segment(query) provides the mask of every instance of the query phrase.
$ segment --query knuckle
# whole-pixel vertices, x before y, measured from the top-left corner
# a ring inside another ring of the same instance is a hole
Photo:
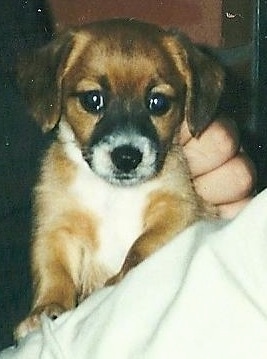
[[[254,189],[256,181],[256,176],[257,178],[255,167],[253,163],[245,153],[240,153],[236,158],[236,177],[238,182],[240,194],[244,196],[249,195]]]

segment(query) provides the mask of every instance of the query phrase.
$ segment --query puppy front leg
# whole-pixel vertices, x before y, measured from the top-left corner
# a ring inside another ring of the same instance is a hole
[[[56,319],[61,314],[66,311],[75,307],[77,300],[77,290],[72,277],[68,258],[68,254],[66,250],[66,243],[56,240],[57,245],[55,247],[55,243],[50,247],[46,245],[42,245],[44,241],[36,242],[33,251],[33,274],[34,292],[35,294],[31,313],[25,320],[21,322],[15,330],[14,335],[15,339],[17,340],[23,337],[30,332],[36,329],[40,326],[40,318],[42,314],[45,314],[52,319]]]
[[[197,216],[197,208],[194,202],[184,200],[170,193],[165,193],[163,194],[158,194],[150,201],[145,218],[145,229],[143,233],[134,243],[130,249],[119,273],[111,278],[106,283],[106,285],[112,285],[122,280],[122,279],[128,272],[132,268],[136,266],[145,259],[172,239],[174,236],[196,220]]]
[[[129,271],[140,263],[150,255],[166,243],[171,235],[170,232],[168,237],[166,233],[161,233],[156,226],[140,236],[135,242],[128,253],[126,258],[121,269],[118,274],[117,274],[111,278],[106,282],[106,286],[113,285],[121,281],[124,277]]]

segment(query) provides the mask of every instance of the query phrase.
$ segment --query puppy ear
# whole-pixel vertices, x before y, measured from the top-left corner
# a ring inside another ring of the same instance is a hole
[[[69,31],[47,45],[26,55],[18,62],[17,72],[18,84],[29,108],[31,114],[41,126],[43,131],[46,132],[54,128],[59,120],[61,112],[62,82],[66,61],[71,51],[73,44],[73,33]]]
[[[210,123],[215,112],[223,89],[224,73],[222,69],[214,59],[203,53],[185,36],[173,30],[170,32],[171,38],[168,42],[168,46],[174,58],[176,66],[184,79],[185,79],[186,87],[185,117],[190,131],[193,136],[198,136]]]

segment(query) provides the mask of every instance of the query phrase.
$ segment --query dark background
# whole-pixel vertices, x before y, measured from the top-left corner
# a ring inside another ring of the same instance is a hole
[[[31,189],[34,178],[39,146],[41,140],[39,131],[27,114],[23,101],[20,96],[15,80],[14,69],[16,58],[28,48],[37,47],[49,41],[52,32],[42,1],[25,1],[10,0],[1,2],[0,9],[0,136],[0,265],[0,349],[12,343],[12,327],[28,312],[30,301],[30,281],[28,259],[29,240],[30,196]],[[40,13],[39,9],[43,9]]]

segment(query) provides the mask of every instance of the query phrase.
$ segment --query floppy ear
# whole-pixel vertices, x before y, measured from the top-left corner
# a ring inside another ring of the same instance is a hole
[[[223,88],[224,72],[217,62],[211,57],[203,53],[185,36],[173,30],[169,33],[171,36],[167,43],[169,49],[174,58],[176,66],[185,80],[186,86],[185,117],[190,131],[193,136],[197,136],[209,125],[216,110]]]
[[[62,94],[61,85],[64,74],[65,64],[73,45],[73,35],[71,31],[69,31],[47,45],[26,55],[19,61],[17,71],[18,84],[29,108],[30,112],[35,119],[41,126],[43,131],[46,132],[54,128],[60,118],[61,106],[61,98]]]

